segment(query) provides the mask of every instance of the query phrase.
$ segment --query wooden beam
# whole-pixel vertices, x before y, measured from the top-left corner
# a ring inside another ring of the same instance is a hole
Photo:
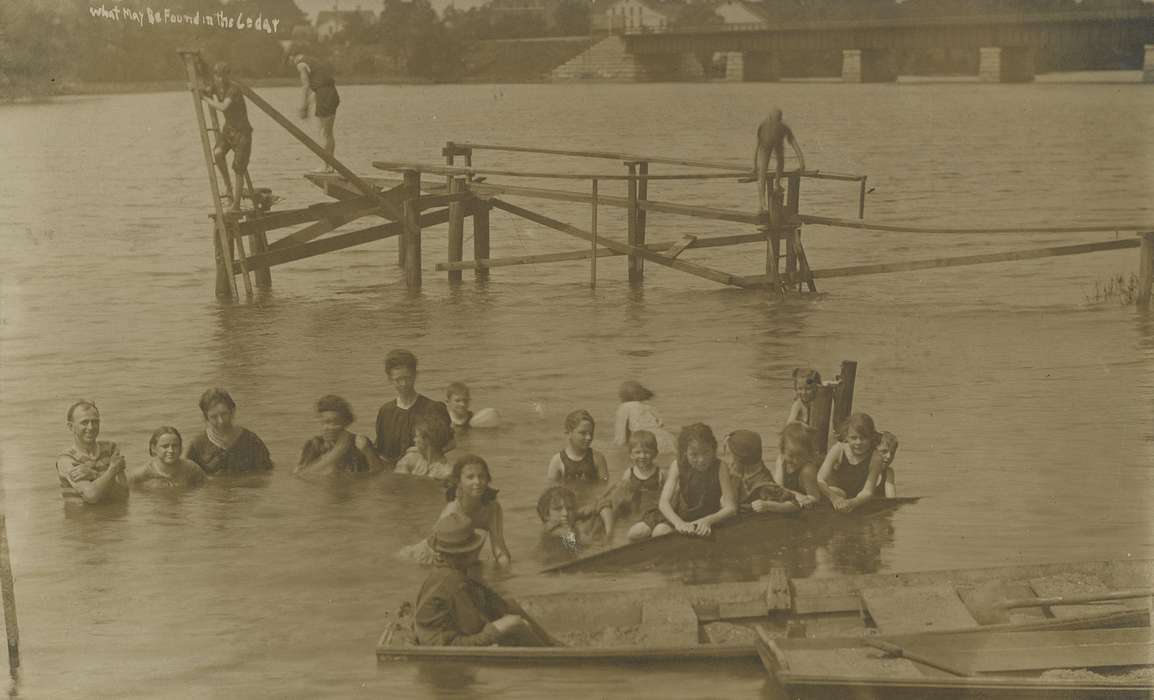
[[[473,209],[473,234],[474,260],[488,259],[490,255],[490,206],[488,202],[473,199],[470,203]],[[486,281],[489,277],[489,272],[487,267],[477,267],[475,275],[476,279]]]
[[[812,279],[823,279],[951,267],[1082,254],[1139,247],[1139,240],[1135,238],[1044,248],[936,259],[833,268],[812,271]],[[764,284],[765,277],[761,275],[741,278],[748,285]]]
[[[402,219],[401,207],[390,199],[382,196],[381,192],[351,171],[298,127],[280,113],[248,86],[233,78],[232,81],[250,101],[326,163],[359,189],[361,193],[375,198],[387,217],[397,221]]]
[[[422,229],[418,207],[418,202],[420,195],[421,173],[417,171],[405,171],[404,177],[408,198],[403,206],[404,218],[404,237],[402,241],[404,251],[404,268],[406,285],[409,290],[418,290],[422,285],[422,246],[421,235]]]
[[[402,222],[390,222],[383,224],[352,232],[337,235],[288,248],[250,257],[249,264],[253,266],[274,266],[387,238],[398,236],[402,230]],[[423,228],[448,222],[448,209],[441,209],[430,213],[424,214],[420,217],[420,224]]]
[[[449,263],[439,263],[435,266],[436,271],[479,269],[533,264],[588,260],[591,256],[591,251],[587,249],[574,251],[491,259],[482,259]],[[597,253],[597,258],[620,256],[624,254],[605,248],[598,248]]]
[[[605,247],[627,255],[633,253],[658,264],[722,284],[732,286],[745,286],[738,277],[712,268],[679,260],[674,260],[645,248],[634,248],[621,242],[599,237],[598,242]],[[494,198],[491,202],[493,206],[561,232],[565,233],[589,242],[594,241],[591,233],[570,225],[521,207]]]
[[[325,202],[311,205],[307,207],[273,212],[257,217],[251,217],[239,223],[240,235],[248,236],[263,231],[270,231],[306,223],[310,223],[354,213],[358,216],[368,215],[377,207],[373,199],[362,195],[353,198],[335,202]],[[385,196],[395,196],[399,203],[402,193],[388,192]]]
[[[690,235],[686,235],[673,245],[666,253],[669,258],[674,259],[678,258],[682,252],[692,245],[697,240],[695,236]]]
[[[1092,233],[1147,230],[1154,228],[1153,224],[1103,224],[1083,226],[1026,226],[991,228],[978,228],[938,227],[917,225],[885,224],[867,221],[808,215],[797,216],[798,223],[821,225],[833,227],[897,233],[910,233],[926,235],[979,235],[1002,234],[1039,233],[1059,234]]]
[[[464,226],[464,216],[460,201],[449,204],[448,240],[447,251],[448,263],[459,262],[463,259]],[[450,196],[460,194],[468,195],[469,193],[463,191],[464,183],[464,177],[452,177],[450,185]],[[462,278],[460,270],[449,270],[448,279],[449,283],[459,283]]]

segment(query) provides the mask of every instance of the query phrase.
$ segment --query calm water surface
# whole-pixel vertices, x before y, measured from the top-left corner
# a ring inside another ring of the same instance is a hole
[[[370,433],[376,408],[392,396],[381,363],[387,349],[407,346],[422,358],[419,388],[437,398],[450,380],[470,383],[477,407],[495,406],[506,425],[465,442],[491,462],[504,507],[515,570],[498,585],[513,594],[757,576],[774,563],[806,575],[1154,555],[1150,511],[1154,434],[1154,317],[1114,303],[1088,303],[1093,283],[1136,269],[1135,251],[909,274],[829,280],[817,297],[776,301],[651,267],[643,291],[626,289],[623,259],[602,259],[597,293],[588,291],[586,263],[497,269],[489,286],[450,287],[430,267],[444,256],[443,229],[426,234],[426,286],[415,296],[401,286],[391,240],[274,269],[274,291],[255,303],[220,304],[213,297],[208,194],[187,93],[73,99],[0,108],[0,235],[0,457],[23,641],[22,697],[507,696],[755,697],[765,691],[757,665],[682,665],[649,669],[377,666],[372,652],[386,612],[417,587],[426,572],[391,558],[397,549],[424,536],[442,504],[435,488],[391,479],[313,484],[289,476],[302,442],[316,431],[312,402],[330,391],[348,397],[360,417],[354,428]],[[870,175],[869,218],[947,225],[1153,221],[1154,90],[1142,85],[1038,84],[1019,86],[929,83],[849,86],[840,84],[583,86],[347,87],[338,123],[339,155],[360,172],[383,158],[435,161],[449,139],[748,160],[754,124],[772,102],[781,105],[800,136],[810,167]],[[832,374],[842,358],[860,361],[856,404],[902,438],[897,469],[903,493],[927,497],[860,533],[708,569],[686,565],[635,575],[543,577],[534,505],[549,456],[563,445],[562,416],[577,407],[590,409],[607,441],[618,382],[633,377],[652,387],[667,425],[705,420],[719,431],[756,428],[771,445],[790,404],[790,368],[806,363]],[[149,431],[163,423],[198,430],[197,396],[212,384],[230,388],[239,403],[239,420],[266,439],[280,467],[268,480],[214,484],[179,498],[137,493],[126,508],[66,509],[57,492],[53,456],[69,442],[63,411],[79,395],[100,403],[106,439],[118,440],[132,465],[145,459]],[[897,236],[810,227],[806,246],[815,268],[1103,239],[1110,236]],[[322,199],[299,175],[318,163],[263,116],[257,116],[253,178],[295,206]],[[581,244],[494,211],[495,256],[580,249]],[[652,198],[752,208],[753,185],[654,183]],[[855,186],[806,181],[803,211],[836,216],[856,215]],[[651,214],[650,240],[671,240],[687,233],[741,233],[743,227]],[[751,247],[690,254],[690,259],[747,275],[758,271],[761,250]],[[622,170],[617,165],[484,153],[477,165]],[[551,215],[586,226],[588,209],[549,205]],[[296,91],[272,89],[264,93],[288,112]],[[621,232],[620,211],[602,211],[602,231]]]

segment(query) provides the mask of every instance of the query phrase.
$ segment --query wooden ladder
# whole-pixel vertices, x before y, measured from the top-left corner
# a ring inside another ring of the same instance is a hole
[[[226,272],[228,291],[233,298],[237,298],[233,260],[234,247],[238,254],[246,296],[251,298],[253,293],[249,272],[248,258],[243,239],[239,234],[237,225],[240,217],[238,213],[225,211],[221,203],[221,187],[212,151],[221,137],[219,121],[215,110],[208,108],[209,120],[205,118],[205,106],[201,98],[202,72],[203,61],[199,51],[179,51],[184,62],[201,140],[203,156],[206,167],[214,205],[214,224],[217,252],[223,259]],[[251,180],[246,170],[238,187],[242,200],[247,196],[256,208],[255,193]],[[211,143],[209,136],[210,131],[214,135]]]

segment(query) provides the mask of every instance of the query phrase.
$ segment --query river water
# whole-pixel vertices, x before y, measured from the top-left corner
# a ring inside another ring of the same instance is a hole
[[[414,593],[425,572],[391,555],[426,534],[442,503],[432,485],[388,478],[315,485],[289,476],[302,442],[316,432],[312,402],[330,391],[348,397],[360,418],[353,428],[371,433],[376,408],[392,396],[381,361],[389,348],[408,347],[422,358],[418,388],[438,399],[449,381],[467,381],[477,407],[498,407],[505,425],[463,441],[490,461],[504,507],[514,572],[497,584],[512,594],[752,577],[785,559],[799,576],[1154,555],[1150,510],[1154,448],[1154,316],[1116,302],[1087,299],[1095,283],[1136,270],[1136,251],[827,281],[817,296],[776,301],[649,265],[644,290],[627,289],[622,258],[601,259],[597,290],[589,291],[587,263],[497,269],[490,284],[451,287],[430,266],[444,257],[443,227],[426,234],[424,291],[405,292],[391,240],[274,268],[274,290],[256,302],[231,304],[214,299],[207,185],[187,93],[68,99],[0,108],[0,235],[0,420],[2,475],[22,634],[22,697],[284,697],[289,696],[754,697],[766,690],[757,664],[548,668],[376,665],[373,645],[398,597]],[[755,124],[773,103],[783,107],[815,169],[869,174],[868,218],[954,226],[1154,222],[1154,89],[1138,84],[1048,83],[1014,86],[926,82],[871,86],[830,83],[532,86],[345,87],[338,125],[338,155],[362,173],[378,158],[438,161],[444,140],[583,148],[746,161]],[[668,426],[703,420],[718,431],[756,428],[771,447],[791,401],[790,368],[804,363],[832,375],[843,358],[859,361],[856,404],[903,441],[896,466],[902,493],[926,497],[865,530],[794,551],[771,552],[711,568],[685,563],[637,574],[542,577],[535,502],[549,457],[563,445],[562,416],[582,406],[599,418],[599,444],[609,440],[617,384],[630,377],[649,385]],[[180,497],[136,493],[126,508],[67,508],[58,494],[53,456],[69,442],[63,412],[75,397],[93,397],[103,411],[103,438],[118,440],[132,465],[142,463],[151,429],[173,423],[191,436],[200,426],[197,396],[213,385],[228,387],[239,402],[238,420],[265,438],[279,467],[266,481],[213,484]],[[808,228],[806,249],[815,268],[1098,240],[1111,235],[907,236]],[[252,176],[296,206],[322,199],[300,174],[318,166],[315,158],[250,107],[256,129]],[[494,211],[494,256],[580,249],[582,244]],[[654,199],[753,208],[754,186],[716,181],[653,183]],[[804,213],[856,216],[855,185],[805,181]],[[619,164],[479,153],[476,165],[621,173]],[[687,233],[744,233],[743,227],[651,213],[649,240],[674,240]],[[689,252],[686,258],[745,275],[758,272],[763,251],[750,247]],[[589,209],[542,204],[555,217],[587,227]],[[268,88],[268,99],[290,112],[297,92]],[[602,210],[602,232],[621,234],[620,212]]]

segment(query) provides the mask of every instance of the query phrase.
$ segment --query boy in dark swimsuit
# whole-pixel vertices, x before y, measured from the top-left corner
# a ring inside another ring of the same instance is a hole
[[[231,81],[231,68],[226,62],[217,62],[213,69],[214,84],[212,90],[202,95],[203,100],[211,107],[224,114],[224,123],[216,141],[214,158],[226,188],[231,194],[231,210],[240,210],[243,185],[252,149],[252,126],[248,119],[246,104],[238,86]],[[226,156],[231,149],[234,153],[232,168],[235,174],[235,184],[231,182],[227,167]]]

